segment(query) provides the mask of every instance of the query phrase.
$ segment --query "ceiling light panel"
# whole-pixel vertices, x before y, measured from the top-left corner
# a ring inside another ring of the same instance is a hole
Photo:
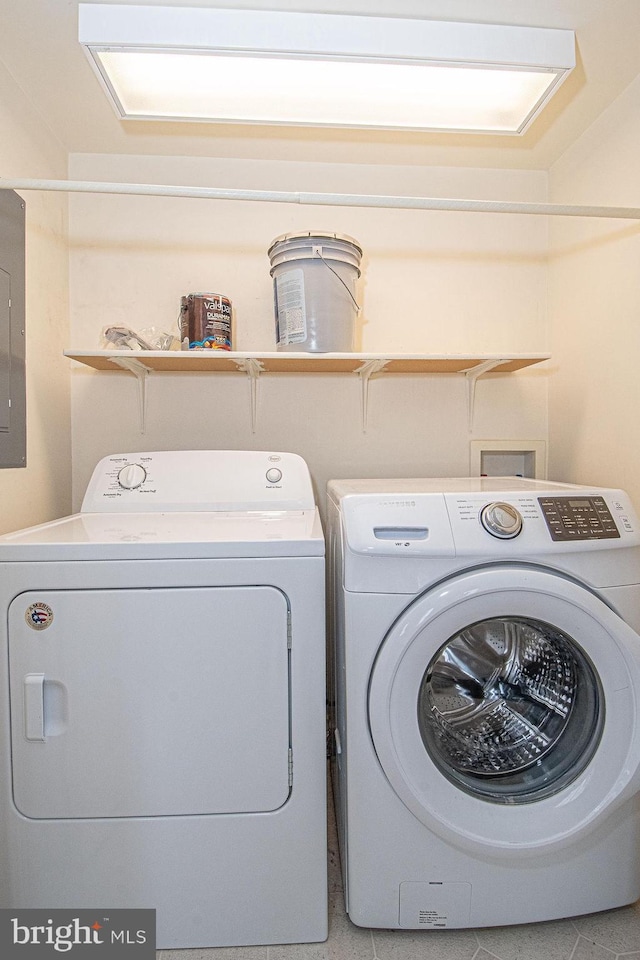
[[[575,62],[573,32],[564,30],[372,17],[234,10],[80,4],[80,39],[120,118],[270,123],[401,129],[523,133]]]

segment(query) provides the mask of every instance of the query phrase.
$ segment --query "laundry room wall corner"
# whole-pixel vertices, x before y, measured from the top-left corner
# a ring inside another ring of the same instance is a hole
[[[555,218],[551,231],[550,314],[553,373],[550,379],[550,476],[559,480],[587,482],[623,487],[630,493],[637,509],[640,505],[640,427],[637,415],[638,316],[640,312],[640,292],[637,281],[640,252],[640,223],[633,221]],[[550,170],[551,199],[555,202],[640,206],[640,188],[636,174],[640,158],[640,120],[637,109],[640,79],[636,79]]]

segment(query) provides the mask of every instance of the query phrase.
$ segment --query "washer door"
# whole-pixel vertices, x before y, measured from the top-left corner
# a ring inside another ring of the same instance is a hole
[[[640,689],[640,637],[607,606],[587,590],[562,576],[523,566],[496,566],[457,576],[417,599],[396,623],[383,642],[373,668],[369,691],[369,720],[374,746],[389,783],[406,806],[429,828],[459,843],[521,853],[576,839],[639,788],[640,744],[636,703]]]

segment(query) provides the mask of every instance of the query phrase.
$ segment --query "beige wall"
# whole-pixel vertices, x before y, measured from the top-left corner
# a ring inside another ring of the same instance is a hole
[[[234,302],[235,344],[239,349],[274,350],[273,297],[267,249],[275,235],[300,229],[328,229],[357,237],[364,249],[359,346],[366,351],[444,353],[544,351],[547,347],[546,272],[547,226],[542,219],[507,216],[376,210],[266,203],[76,195],[70,198],[72,346],[98,350],[104,326],[118,324],[174,330],[181,294],[205,290],[224,293]],[[127,373],[100,374],[78,367],[73,372],[74,495],[77,504],[97,458],[113,451],[205,447],[295,450],[308,460],[321,498],[329,477],[468,474],[470,438],[547,439],[546,375],[542,367],[511,376],[492,376],[478,383],[473,431],[469,430],[464,376],[381,377],[371,382],[368,432],[361,430],[359,383],[355,376],[266,375],[260,380],[257,430],[251,432],[248,382],[244,375],[152,375],[149,381],[146,432],[139,431],[135,380]],[[492,197],[531,200],[546,198],[546,176],[539,173],[327,164],[78,155],[70,159],[70,175],[78,179],[189,184],[296,191]]]
[[[550,310],[552,333],[553,372],[550,378],[550,475],[557,479],[623,487],[629,491],[640,509],[640,377],[637,370],[640,353],[640,225],[634,220],[578,220],[565,218],[555,221],[552,228],[553,256],[550,272]],[[636,80],[552,169],[550,175],[551,199],[558,202],[640,207],[640,115],[638,111],[640,80]]]
[[[26,195],[26,274],[27,468],[0,470],[0,533],[63,515],[70,509],[71,471],[69,364],[62,356],[68,337],[68,288],[67,199],[64,195],[30,193]],[[5,177],[66,177],[67,155],[0,62],[0,166]]]
[[[549,413],[549,475],[555,478],[628,487],[640,508],[640,455],[636,361],[640,339],[638,269],[640,228],[634,221],[554,220],[500,216],[281,205],[27,193],[27,297],[28,467],[0,472],[0,531],[60,515],[70,508],[71,442],[68,383],[72,380],[74,507],[97,458],[111,450],[216,446],[295,449],[308,458],[320,493],[330,476],[467,473],[470,439],[546,439]],[[273,308],[266,249],[276,234],[317,227],[356,235],[365,249],[359,346],[375,352],[496,352],[552,350],[553,362],[514,376],[491,376],[479,382],[475,420],[470,428],[463,377],[382,377],[371,383],[369,430],[361,431],[359,385],[356,377],[264,377],[261,382],[258,427],[250,431],[249,386],[243,375],[151,377],[146,434],[139,433],[135,380],[126,374],[97,375],[64,361],[62,349],[99,347],[101,328],[111,323],[172,328],[181,294],[201,289],[219,290],[233,299],[236,320],[235,343],[241,349],[273,348]],[[71,177],[299,190],[545,199],[561,202],[640,205],[640,120],[637,109],[640,81],[636,81],[546,175],[540,172],[174,158],[71,156]],[[0,63],[0,162],[4,176],[66,177],[67,157],[46,123]],[[67,207],[71,210],[71,333],[68,329]],[[553,258],[547,266],[549,231]]]

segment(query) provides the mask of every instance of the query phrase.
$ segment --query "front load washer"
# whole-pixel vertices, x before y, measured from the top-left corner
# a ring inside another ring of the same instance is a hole
[[[347,910],[355,924],[374,927],[425,929],[499,925],[561,918],[620,906],[640,897],[640,825],[638,800],[640,753],[640,539],[638,522],[628,497],[621,491],[509,478],[335,481],[329,484],[328,553],[332,570],[330,621],[334,707],[333,777]]]
[[[172,948],[319,941],[327,936],[324,633],[324,541],[308,471],[301,457],[278,452],[194,451],[123,454],[107,457],[96,466],[79,514],[0,538],[1,643],[0,670],[0,906],[7,908],[156,908],[158,948]]]

